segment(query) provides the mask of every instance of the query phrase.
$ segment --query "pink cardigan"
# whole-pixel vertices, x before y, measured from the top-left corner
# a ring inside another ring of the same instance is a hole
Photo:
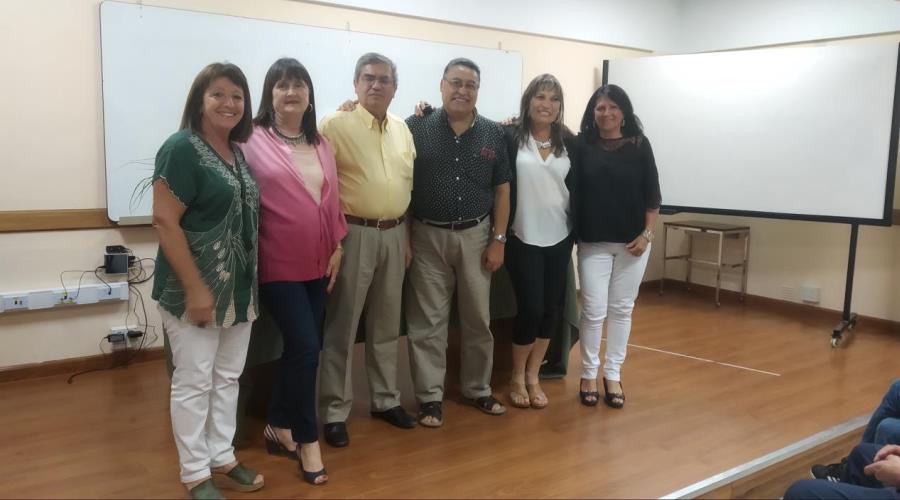
[[[326,271],[330,256],[347,232],[346,220],[340,210],[334,153],[324,136],[320,134],[316,152],[324,172],[321,201],[318,206],[303,185],[303,180],[295,168],[289,148],[268,129],[256,126],[250,138],[241,148],[259,188],[261,208],[259,222],[259,283],[282,281],[307,281],[322,278]]]

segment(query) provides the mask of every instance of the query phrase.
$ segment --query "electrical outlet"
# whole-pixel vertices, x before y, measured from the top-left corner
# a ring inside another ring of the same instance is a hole
[[[28,310],[28,295],[24,293],[19,293],[17,294],[11,294],[0,296],[0,299],[3,303],[3,308],[5,311],[22,310]]]
[[[87,284],[74,288],[62,288],[0,293],[0,312],[6,312],[20,310],[37,310],[79,304],[91,304],[100,302],[127,301],[129,296],[129,284],[125,282],[112,282],[108,283]]]
[[[819,304],[821,297],[821,288],[813,285],[803,285],[800,289],[800,296],[802,301],[806,303],[815,304]]]
[[[139,330],[140,327],[133,325],[127,325],[125,326],[120,326],[110,327],[110,334],[122,333],[127,335],[128,332],[132,330]]]
[[[142,331],[140,327],[135,325],[130,325],[126,326],[118,326],[110,328],[110,335],[122,334],[125,340],[124,344],[130,348],[136,348],[141,345],[142,336],[134,337],[129,336],[129,332],[134,331]]]

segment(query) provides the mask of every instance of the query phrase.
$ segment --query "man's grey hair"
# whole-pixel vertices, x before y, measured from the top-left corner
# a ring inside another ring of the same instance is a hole
[[[392,74],[392,78],[396,86],[397,82],[397,72],[395,63],[387,57],[377,53],[371,52],[363,55],[359,58],[356,64],[354,76],[354,83],[357,83],[361,74],[362,69],[365,65],[376,64],[381,64],[389,66]]]

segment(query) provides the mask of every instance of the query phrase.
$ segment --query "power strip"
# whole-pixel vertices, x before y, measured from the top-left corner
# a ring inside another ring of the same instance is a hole
[[[38,310],[77,305],[92,304],[104,302],[127,301],[129,297],[128,282],[111,282],[107,284],[84,284],[78,288],[74,287],[66,289],[61,288],[15,292],[0,293],[0,313],[24,310]]]

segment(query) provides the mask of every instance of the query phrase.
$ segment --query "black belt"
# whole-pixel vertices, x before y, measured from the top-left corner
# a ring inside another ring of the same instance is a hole
[[[404,222],[405,216],[394,219],[366,219],[347,214],[345,214],[346,221],[351,224],[375,228],[379,230],[385,230],[393,228]]]
[[[476,226],[491,214],[487,213],[477,218],[467,220],[448,222],[439,222],[417,217],[418,220],[423,223],[431,226],[454,231],[458,231],[468,229]]]

